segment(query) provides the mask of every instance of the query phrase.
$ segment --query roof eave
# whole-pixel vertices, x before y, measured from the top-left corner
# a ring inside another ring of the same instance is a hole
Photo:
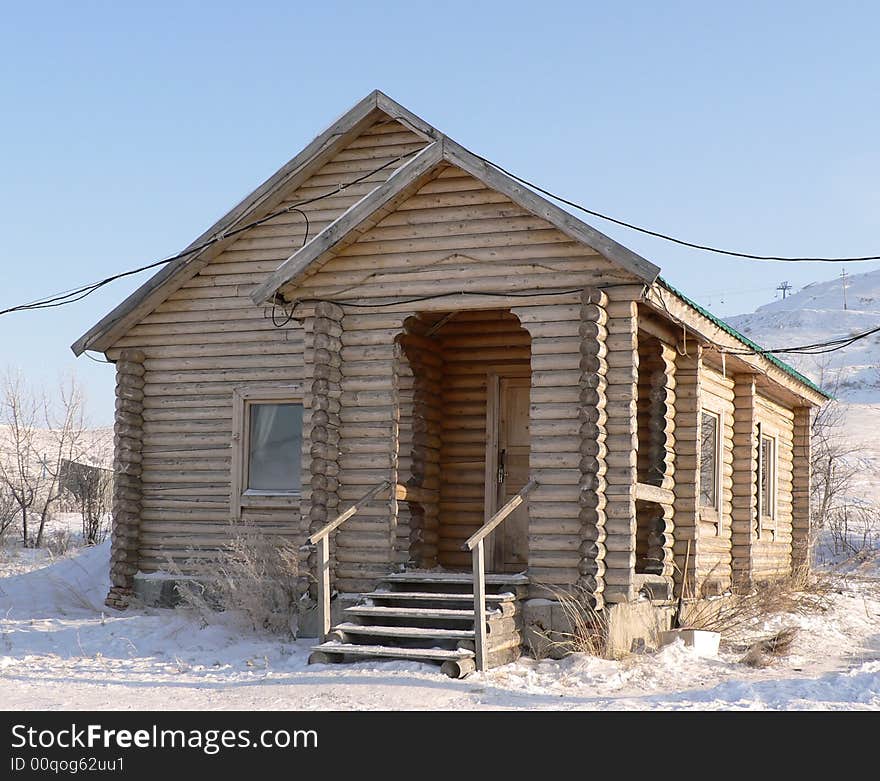
[[[317,136],[298,154],[254,190],[186,247],[183,252],[200,245],[229,229],[242,220],[252,215],[270,198],[297,178],[308,172],[327,155],[340,146],[379,110],[384,112],[395,104],[380,91],[374,90],[339,117]],[[228,242],[220,241],[210,247],[173,261],[155,274],[76,340],[70,347],[77,357],[87,350],[104,351],[141,316],[142,310],[154,307],[169,294],[169,287],[205,258],[209,251],[220,250]],[[430,138],[432,129],[422,122],[420,127],[412,127],[417,133]]]

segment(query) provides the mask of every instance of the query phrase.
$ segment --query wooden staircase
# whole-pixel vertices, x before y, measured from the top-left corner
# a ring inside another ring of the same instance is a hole
[[[308,663],[327,663],[370,658],[401,659],[441,663],[442,672],[454,678],[464,677],[475,669],[475,643],[473,577],[470,573],[408,571],[387,575],[377,590],[362,594],[360,602],[345,610],[346,620],[332,627],[326,641],[313,648]],[[486,658],[489,667],[501,666],[519,658],[522,641],[522,625],[520,601],[526,595],[528,579],[524,574],[486,574],[487,633]]]

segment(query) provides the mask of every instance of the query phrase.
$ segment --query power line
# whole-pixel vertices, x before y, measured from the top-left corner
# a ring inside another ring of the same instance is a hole
[[[123,272],[105,278],[96,282],[2,310],[0,316],[14,312],[58,307],[81,300],[111,282],[149,270],[195,254],[219,242],[250,230],[282,215],[295,212],[301,215],[305,222],[303,245],[309,240],[310,225],[307,213],[299,207],[325,199],[367,179],[392,165],[423,151],[417,149],[398,156],[370,171],[325,193],[276,210],[261,218],[234,229],[228,230],[172,256]],[[477,155],[477,157],[518,182],[558,201],[590,215],[645,234],[691,248],[734,257],[764,261],[799,262],[854,262],[880,260],[880,255],[842,258],[814,257],[790,257],[752,254],[723,249],[687,241],[624,221],[590,209],[558,195],[514,174],[496,163]],[[807,345],[769,349],[728,350],[718,345],[714,346],[730,354],[818,354],[839,350],[880,331],[880,326],[862,333]],[[366,304],[339,302],[343,306],[369,308],[418,302],[452,295],[517,296],[548,295],[546,291],[531,293],[457,291],[459,292],[419,296],[394,302]],[[290,316],[283,322],[277,323],[273,307],[272,320],[278,328],[294,319]],[[577,291],[558,291],[559,294]]]
[[[421,148],[398,156],[378,167],[348,182],[339,185],[331,191],[296,203],[275,211],[259,219],[234,229],[223,232],[197,245],[176,254],[131,270],[112,275],[96,282],[2,310],[0,316],[19,311],[24,311],[53,308],[80,301],[101,288],[117,280],[149,270],[195,254],[221,241],[233,237],[285,214],[297,212],[304,218],[306,226],[305,235],[307,241],[309,233],[309,220],[307,214],[300,207],[325,199],[363,181],[400,161],[417,154]]]
[[[826,262],[830,263],[880,261],[880,255],[853,257],[793,257],[755,254],[730,250],[692,242],[622,220],[588,208],[545,189],[536,184],[517,175],[486,158],[474,155],[479,159],[495,168],[520,183],[553,199],[592,216],[632,230],[682,246],[707,252],[739,258],[763,261],[794,262]]]

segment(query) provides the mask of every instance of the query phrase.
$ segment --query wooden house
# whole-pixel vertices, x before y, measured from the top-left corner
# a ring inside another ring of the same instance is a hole
[[[656,266],[546,199],[377,91],[364,98],[192,244],[190,253],[169,264],[79,339],[73,351],[98,350],[117,366],[115,492],[110,606],[124,607],[141,574],[222,546],[232,523],[248,522],[313,548],[308,561],[320,608],[321,659],[347,654],[439,659],[461,673],[509,659],[518,653],[523,618],[556,625],[552,602],[559,589],[580,588],[600,611],[669,603],[682,589],[708,596],[784,573],[805,562],[809,532],[810,410],[828,398],[820,389],[663,281]],[[345,595],[371,595],[331,634],[330,589]]]

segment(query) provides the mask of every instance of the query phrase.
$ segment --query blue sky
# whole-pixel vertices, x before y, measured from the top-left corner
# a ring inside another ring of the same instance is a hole
[[[326,125],[370,90],[378,87],[471,149],[534,181],[599,211],[699,242],[768,254],[834,256],[880,254],[880,59],[876,54],[880,9],[875,3],[543,2],[200,3],[174,2],[6,3],[0,34],[0,269],[0,308],[76,286],[168,255],[185,245],[294,154]],[[112,421],[113,369],[70,354],[69,344],[147,277],[122,281],[71,307],[0,317],[0,366],[19,367],[36,382],[52,382],[59,372],[75,370],[87,388],[94,423]],[[594,225],[661,266],[665,277],[722,316],[750,310],[772,299],[782,279],[796,286],[838,275],[842,266],[743,262],[691,251],[594,220]],[[848,264],[850,274],[880,268],[880,263]]]

